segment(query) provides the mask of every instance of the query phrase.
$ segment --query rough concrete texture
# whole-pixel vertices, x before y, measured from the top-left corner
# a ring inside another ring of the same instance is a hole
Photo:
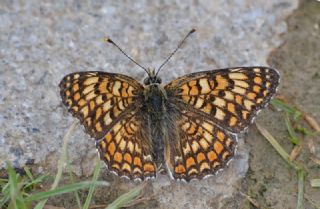
[[[61,104],[58,87],[59,80],[66,74],[77,71],[98,70],[125,74],[141,81],[145,76],[144,71],[137,67],[112,46],[103,43],[102,38],[107,34],[140,63],[147,67],[158,67],[187,32],[194,27],[197,31],[165,67],[160,74],[164,82],[171,80],[187,73],[231,66],[265,65],[268,54],[282,42],[280,34],[286,32],[285,18],[297,7],[297,1],[288,0],[254,1],[248,0],[222,1],[135,1],[131,3],[119,1],[53,1],[16,1],[2,0],[0,4],[0,115],[0,164],[4,167],[4,161],[9,160],[16,166],[21,166],[31,160],[40,165],[39,169],[54,170],[61,151],[62,138],[73,120]],[[247,169],[248,151],[240,138],[238,151],[234,159],[227,168],[214,177],[188,184],[170,182],[167,176],[161,176],[153,182],[153,191],[156,195],[157,208],[192,208],[218,207],[221,199],[232,196],[237,180],[244,176]],[[73,170],[79,175],[91,176],[96,153],[93,141],[83,132],[83,128],[78,128],[69,144],[69,152]]]

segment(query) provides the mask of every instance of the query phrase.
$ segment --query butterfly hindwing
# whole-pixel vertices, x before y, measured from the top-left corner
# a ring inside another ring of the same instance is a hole
[[[227,130],[236,133],[240,132],[246,128],[252,121],[257,112],[266,105],[274,94],[279,83],[279,75],[277,71],[271,68],[263,67],[240,67],[238,68],[232,68],[215,70],[195,73],[190,74],[177,79],[166,85],[165,88],[168,93],[170,102],[180,103],[192,108],[189,109],[208,118],[212,119],[214,123]]]
[[[187,110],[181,110],[176,118],[175,123],[177,138],[171,142],[171,146],[166,146],[165,149],[167,154],[165,158],[168,168],[174,179],[189,181],[193,179],[201,179],[208,175],[215,174],[220,169],[224,167],[229,161],[233,157],[237,141],[235,135],[229,133],[215,125],[213,122],[194,113]]]
[[[156,173],[156,166],[153,160],[151,146],[149,136],[150,136],[148,127],[144,120],[144,113],[136,109],[127,114],[118,121],[104,137],[104,138],[96,143],[98,149],[100,154],[100,158],[104,160],[107,165],[109,170],[114,172],[121,176],[125,176],[131,179],[138,179],[143,180],[149,178],[155,177]]]

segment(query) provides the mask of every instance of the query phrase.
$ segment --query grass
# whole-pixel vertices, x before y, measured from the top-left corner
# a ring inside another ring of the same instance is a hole
[[[261,134],[266,138],[273,147],[288,164],[293,168],[294,168],[298,175],[298,196],[296,209],[302,209],[303,207],[304,186],[304,181],[306,173],[305,169],[300,165],[297,162],[293,161],[290,160],[290,155],[286,152],[272,135],[265,129],[258,124],[256,122],[256,125]]]
[[[43,192],[41,188],[44,181],[48,179],[48,175],[39,175],[38,177],[34,177],[26,166],[24,169],[25,175],[21,175],[15,171],[15,169],[8,162],[6,165],[6,170],[7,178],[0,178],[0,185],[1,192],[0,197],[0,208],[17,209],[15,208],[23,209],[27,209],[31,208],[40,209],[44,208],[47,204],[47,199],[57,196],[69,193],[74,195],[79,208],[84,209],[89,209],[95,188],[99,186],[107,187],[109,184],[104,181],[98,181],[99,174],[101,168],[99,159],[97,162],[92,180],[88,181],[75,182],[71,171],[69,174],[70,183],[63,186],[59,186],[59,183],[64,173],[65,162],[68,162],[67,147],[70,137],[78,123],[73,123],[64,137],[63,142],[62,154],[59,161],[56,175],[50,189]],[[134,200],[140,193],[144,186],[139,186],[122,195],[108,206],[103,208],[114,209],[121,208]],[[88,194],[83,205],[80,200],[79,196],[77,192],[84,189],[88,189]]]
[[[41,185],[47,176],[45,175],[41,175],[35,178],[29,173],[28,175],[22,176],[15,171],[9,163],[7,163],[6,170],[8,175],[8,179],[1,179],[0,182],[1,191],[0,202],[0,208],[4,208],[13,209],[18,208],[24,209],[33,208],[33,203],[38,201],[42,202],[42,201],[55,196],[59,195],[90,187],[105,186],[109,185],[105,182],[99,181],[85,181],[77,183],[68,184],[48,191],[39,191]],[[44,205],[41,207],[38,202],[36,209],[43,208]]]
[[[301,141],[304,136],[315,136],[319,135],[319,126],[313,118],[302,111],[288,104],[285,100],[275,99],[270,102],[274,107],[284,112],[284,120],[287,128],[288,136],[288,140],[295,146],[289,155],[282,146],[278,142],[268,131],[258,124],[256,123],[257,128],[260,132],[268,141],[278,153],[285,161],[292,168],[296,171],[298,179],[297,180],[297,200],[296,209],[300,209],[304,208],[304,196],[305,182],[307,171],[303,164],[297,161],[296,158],[301,150],[300,147]],[[319,179],[311,179],[310,182],[312,187],[319,187],[320,183]]]
[[[108,209],[116,209],[121,208],[129,204],[139,195],[144,186],[145,185],[141,185],[141,186],[134,188],[130,191],[124,194],[119,197],[109,205],[105,208]]]

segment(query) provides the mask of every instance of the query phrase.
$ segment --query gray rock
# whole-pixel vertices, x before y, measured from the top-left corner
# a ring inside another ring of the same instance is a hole
[[[140,81],[146,76],[143,70],[134,65],[115,48],[102,42],[102,38],[107,34],[141,64],[147,67],[158,67],[187,32],[193,27],[198,30],[163,69],[159,76],[166,82],[185,74],[198,71],[231,66],[266,65],[266,59],[270,51],[281,44],[280,34],[286,31],[285,18],[297,7],[298,1],[287,0],[255,1],[250,0],[218,1],[137,1],[130,3],[122,3],[122,1],[62,1],[47,2],[31,0],[29,1],[0,1],[0,8],[0,140],[0,164],[2,168],[6,159],[13,162],[15,166],[22,166],[33,158],[35,163],[40,163],[51,169],[55,169],[61,150],[63,136],[74,119],[61,104],[58,86],[60,80],[65,74],[77,71],[101,70],[129,75]],[[209,205],[218,206],[223,198],[232,196],[236,182],[244,176],[247,169],[248,151],[240,138],[237,155],[227,168],[214,177],[189,184],[170,182],[167,176],[161,176],[153,182],[154,192],[159,193],[158,198],[160,208],[200,208],[205,208]],[[79,128],[74,134],[69,144],[69,151],[74,170],[79,175],[91,175],[93,167],[92,163],[95,156],[94,141]],[[169,188],[170,192],[165,192]]]

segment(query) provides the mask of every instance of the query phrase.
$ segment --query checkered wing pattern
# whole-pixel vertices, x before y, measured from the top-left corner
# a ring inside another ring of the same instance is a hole
[[[243,131],[252,121],[258,111],[268,104],[275,92],[279,82],[279,75],[277,71],[273,69],[264,67],[251,67],[247,68],[235,68],[215,70],[190,74],[177,79],[164,86],[168,96],[169,103],[174,104],[178,110],[177,119],[175,119],[178,136],[170,146],[166,146],[165,158],[169,168],[174,178],[189,181],[194,178],[200,179],[210,174],[214,174],[218,170],[226,165],[229,160],[233,157],[236,144],[236,137],[233,133],[237,133]]]
[[[142,114],[139,110],[143,101],[143,86],[133,79],[124,75],[100,72],[78,72],[67,75],[63,78],[60,84],[60,92],[63,102],[72,114],[79,119],[84,126],[87,133],[97,140],[97,146],[100,153],[100,157],[105,161],[109,169],[121,176],[126,176],[132,179],[142,179],[155,176],[155,166],[151,158],[150,143],[149,135],[141,132],[147,130],[143,125]]]
[[[266,105],[274,94],[279,83],[279,75],[277,71],[273,69],[264,67],[243,67],[241,68],[232,68],[215,70],[190,74],[177,79],[165,86],[171,101],[175,103],[180,103],[188,107],[189,110],[207,118],[222,128],[234,133],[240,132],[246,128],[251,123],[257,112]]]
[[[165,159],[171,174],[172,174],[173,178],[181,180],[189,181],[193,179],[201,179],[211,174],[215,174],[220,169],[224,167],[229,161],[233,157],[237,141],[235,135],[229,133],[215,125],[212,121],[204,118],[200,115],[186,110],[182,110],[176,120],[176,132],[178,133],[179,139],[172,142],[171,146],[166,146]]]
[[[100,72],[77,72],[65,76],[60,83],[60,92],[63,102],[75,117],[77,117],[85,127],[86,131],[94,138],[99,139],[103,137],[111,128],[114,124],[116,119],[117,119],[127,112],[134,108],[140,96],[138,92],[143,92],[143,87],[138,82],[131,78],[123,75]]]
[[[149,133],[146,121],[142,119],[145,113],[144,113],[137,109],[130,112],[120,119],[104,137],[104,138],[97,142],[97,146],[101,157],[106,163],[110,171],[113,171],[120,176],[126,176],[131,179],[138,179],[143,180],[157,176],[156,175],[156,166],[152,158],[152,152],[149,137]]]

